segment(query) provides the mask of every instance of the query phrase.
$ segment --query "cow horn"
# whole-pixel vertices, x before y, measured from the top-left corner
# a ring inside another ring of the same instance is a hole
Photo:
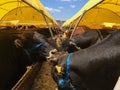
[[[76,45],[75,47],[79,50],[82,49]]]
[[[74,42],[70,41],[69,43],[70,45],[74,45],[79,51],[81,48],[77,46]]]
[[[76,44],[74,42],[70,41],[69,44],[71,45],[75,45],[76,47]]]
[[[14,42],[14,43],[17,48],[22,47],[23,47],[23,45],[21,41],[19,39],[15,39]]]

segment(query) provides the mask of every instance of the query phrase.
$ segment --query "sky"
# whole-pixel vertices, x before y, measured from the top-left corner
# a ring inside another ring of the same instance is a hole
[[[57,20],[68,20],[70,18],[82,8],[88,0],[40,0],[43,5],[44,5],[51,15],[51,16]]]

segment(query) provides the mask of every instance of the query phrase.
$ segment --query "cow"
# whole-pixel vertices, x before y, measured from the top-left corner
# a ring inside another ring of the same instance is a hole
[[[18,37],[15,41],[15,45],[20,48],[22,48],[26,50],[27,50],[28,53],[32,55],[29,55],[35,58],[36,57],[40,59],[41,60],[45,60],[49,58],[52,53],[55,54],[53,53],[57,52],[57,49],[53,46],[55,45],[50,44],[48,38],[47,38],[43,35],[41,34],[37,31],[30,31],[32,32],[23,33],[20,35]]]
[[[7,30],[0,30],[0,90],[10,90],[14,85],[21,77],[25,72],[26,71],[26,67],[30,65],[30,63],[28,57],[24,51],[22,49],[18,48],[14,45],[14,41],[16,38],[17,34],[21,33],[16,31],[10,30],[11,31]]]
[[[66,30],[64,33],[66,37],[70,38],[72,33],[74,34],[71,36],[73,37],[80,34],[84,33],[86,30],[90,30],[91,29],[85,26],[79,26],[81,27],[77,27],[74,32],[75,33],[73,33],[73,29],[71,28],[70,30]]]
[[[65,57],[58,57],[58,59],[53,65],[51,73],[52,73],[53,79],[57,82],[59,90],[113,90],[114,87],[120,74],[120,36],[120,31],[115,31],[117,32],[114,32],[100,42],[92,46],[85,49],[83,49],[73,53],[68,53],[70,54],[63,56]]]
[[[103,32],[104,39],[108,34],[109,36],[109,32],[108,32],[105,30],[97,31],[99,30],[86,30],[81,34],[77,35],[71,38],[67,38],[63,39],[61,44],[60,47],[61,45],[60,50],[63,51],[68,51],[68,53],[76,51],[80,49],[84,49],[87,48],[92,45],[100,41],[101,41],[100,35],[99,32]]]
[[[55,52],[55,48],[50,45],[44,37],[44,36],[37,32],[38,31],[30,30],[22,30],[24,31],[16,30],[0,30],[0,90],[10,90],[22,76],[25,72],[26,71],[26,67],[29,66],[34,63],[38,61],[40,61],[42,64],[42,61],[46,60],[47,58],[52,52],[51,50],[54,49]]]

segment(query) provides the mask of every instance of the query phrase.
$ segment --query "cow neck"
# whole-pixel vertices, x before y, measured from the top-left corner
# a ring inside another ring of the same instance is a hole
[[[45,45],[46,42],[44,41],[42,42],[41,42],[32,47],[31,50],[37,49],[38,48],[44,45]]]
[[[70,60],[72,53],[69,53],[67,58],[66,65],[66,80],[70,80]]]
[[[70,80],[70,62],[72,53],[69,53],[67,58],[66,65],[66,75],[65,79],[68,83],[70,89],[71,88],[72,90],[76,90],[72,84]]]
[[[47,42],[44,41],[42,42],[41,42],[37,44],[30,49],[24,49],[24,50],[28,57],[31,63],[34,61],[30,55],[31,51],[36,49],[42,46]]]

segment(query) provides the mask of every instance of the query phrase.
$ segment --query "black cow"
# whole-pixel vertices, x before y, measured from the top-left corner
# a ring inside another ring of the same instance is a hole
[[[29,59],[28,58],[26,54],[22,49],[18,48],[14,45],[14,40],[15,40],[17,36],[20,32],[12,30],[11,31],[7,30],[0,30],[0,90],[10,90],[14,85],[21,77],[24,74],[26,70],[26,66],[30,65]]]
[[[56,66],[53,67],[52,72],[53,77],[56,82],[58,83],[59,80],[59,85],[64,88],[61,88],[59,87],[60,90],[74,90],[75,89],[70,89],[73,85],[76,90],[113,90],[114,86],[115,85],[118,78],[120,74],[120,31],[118,31],[113,33],[99,43],[96,44],[88,48],[72,53],[70,57],[66,56],[63,57],[59,59],[56,65],[60,66],[63,68],[61,69],[57,69]],[[65,79],[67,75],[68,77],[69,75],[70,74],[69,80],[68,78],[67,81],[70,80],[71,84],[72,84],[71,87],[67,86],[68,85],[64,86],[66,83],[62,84],[64,83],[61,84],[62,80],[60,83],[60,78]],[[65,62],[69,61],[70,59],[70,65],[69,67],[69,62],[67,63]],[[70,72],[69,70],[70,68]],[[66,72],[67,71],[69,72]],[[65,88],[66,86],[66,89]]]
[[[36,41],[38,43],[42,42],[43,43],[44,41],[45,44],[41,46],[38,50],[38,54],[39,58],[41,58],[42,60],[42,58],[46,60],[47,59],[50,57],[51,57],[52,53],[53,55],[58,52],[57,51],[57,50],[54,44],[56,43],[50,43],[52,40],[48,41],[50,40],[48,39],[44,36],[41,34],[37,32],[34,32],[34,36],[33,37],[34,41]],[[55,41],[53,41],[53,42],[54,42]]]
[[[70,39],[68,38],[67,37],[64,41],[63,39],[60,50],[63,51],[68,51],[69,53],[72,52],[77,51],[80,47],[82,49],[87,48],[92,45],[95,44],[99,39],[100,41],[100,36],[99,32],[101,31],[93,30],[85,30],[85,32],[81,34],[75,36]],[[109,33],[108,32],[104,30],[104,33],[103,30],[101,30],[104,34],[102,35],[107,36]]]
[[[44,37],[44,36],[40,34],[35,31],[28,30],[24,31],[14,30],[1,30],[0,33],[0,90],[10,90],[14,85],[21,77],[25,72],[26,71],[26,67],[39,60],[43,60],[46,59],[45,57],[49,56],[50,49],[51,50],[55,48],[53,47],[47,43],[47,41]]]
[[[49,44],[48,39],[43,35],[36,31],[32,31],[26,32],[25,30],[25,32],[18,36],[18,37],[15,41],[17,47],[21,47],[22,48],[26,51],[27,51],[29,55],[27,55],[31,57],[29,58],[37,58],[43,60],[45,60],[50,57],[51,51],[52,53],[56,52],[55,46],[54,48],[53,45]]]

